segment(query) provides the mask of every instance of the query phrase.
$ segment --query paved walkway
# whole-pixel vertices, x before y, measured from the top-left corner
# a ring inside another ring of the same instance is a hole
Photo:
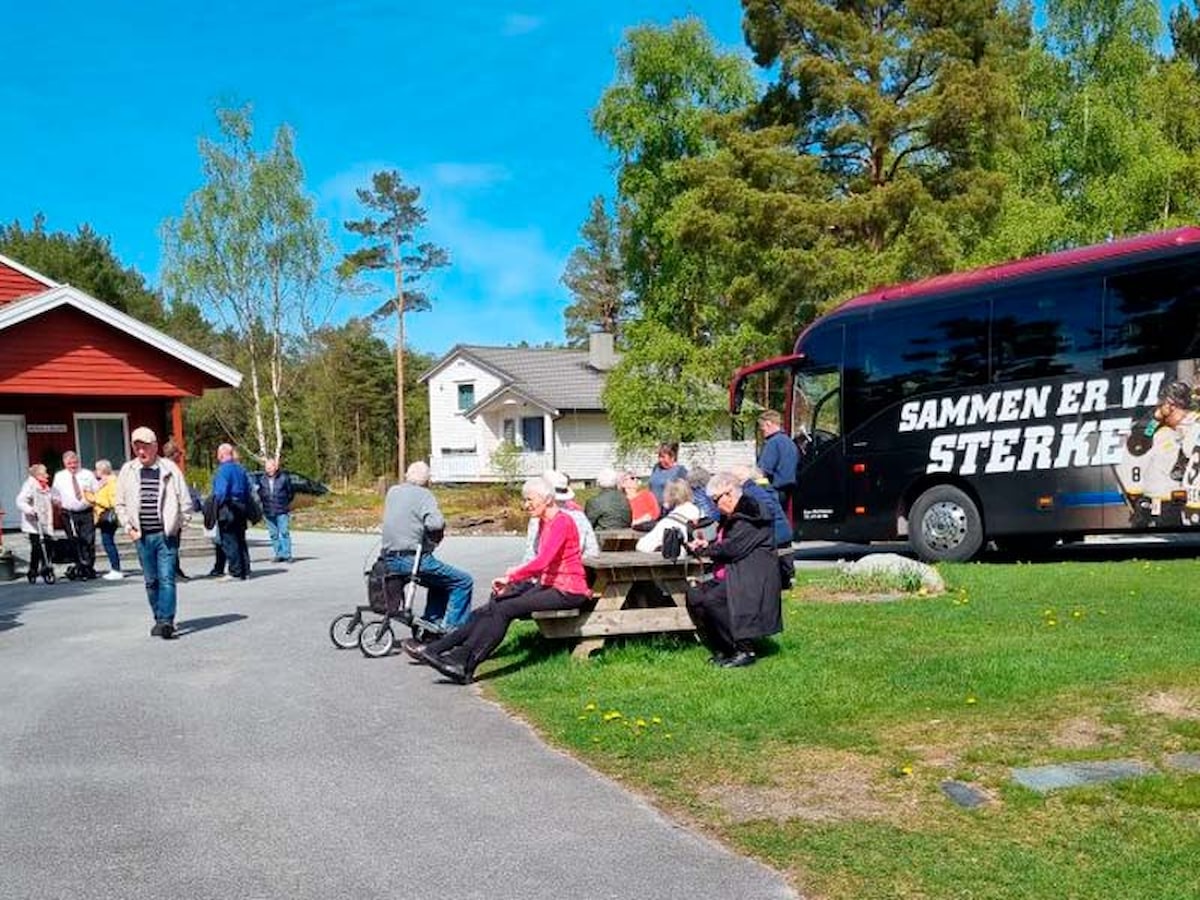
[[[473,690],[436,682],[427,670],[397,658],[375,661],[332,647],[326,633],[330,618],[366,596],[361,565],[373,548],[369,536],[301,533],[293,566],[272,565],[261,542],[254,548],[255,576],[248,584],[196,580],[181,586],[179,642],[153,641],[140,577],[116,583],[0,584],[0,894],[7,898],[149,898],[247,900],[254,898],[487,898],[493,900],[773,898],[794,897],[778,875],[674,824],[614,784],[551,749]],[[482,583],[520,553],[521,538],[449,539],[444,556],[469,568]],[[187,569],[201,575],[208,565],[190,559]]]

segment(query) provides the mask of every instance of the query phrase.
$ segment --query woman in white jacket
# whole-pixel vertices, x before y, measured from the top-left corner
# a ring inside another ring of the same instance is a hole
[[[672,529],[679,531],[684,545],[689,540],[688,527],[701,519],[701,512],[694,502],[691,488],[686,480],[676,479],[667,483],[663,495],[665,514],[650,531],[637,540],[636,549],[641,552],[650,553],[661,552],[666,531]]]
[[[27,578],[30,583],[34,582],[45,564],[50,563],[50,547],[43,541],[53,533],[53,500],[54,494],[46,466],[39,463],[28,467],[29,476],[21,488],[16,498],[16,505],[21,514],[20,528],[29,538],[31,550]]]

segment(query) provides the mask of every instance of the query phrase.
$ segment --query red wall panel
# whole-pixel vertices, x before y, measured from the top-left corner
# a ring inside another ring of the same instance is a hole
[[[0,331],[0,394],[68,394],[78,396],[126,395],[168,397],[197,396],[207,387],[216,385],[215,380],[189,365],[156,349],[86,314],[71,308],[57,308],[33,319]]]
[[[44,292],[48,289],[46,285],[0,262],[0,305],[18,298]]]

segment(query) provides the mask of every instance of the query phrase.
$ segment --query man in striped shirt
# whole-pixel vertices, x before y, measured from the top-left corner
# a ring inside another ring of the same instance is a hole
[[[118,476],[115,504],[119,522],[134,542],[142,569],[149,602],[155,623],[149,634],[168,640],[175,639],[176,579],[180,533],[188,518],[188,492],[182,473],[173,462],[159,455],[156,434],[145,426],[133,430],[132,442],[135,458],[124,464]]]

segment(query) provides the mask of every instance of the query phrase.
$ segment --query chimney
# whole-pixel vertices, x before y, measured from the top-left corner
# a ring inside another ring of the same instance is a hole
[[[616,364],[614,348],[614,338],[612,334],[604,332],[590,332],[589,337],[589,344],[588,363],[592,368],[602,372],[611,370]]]

